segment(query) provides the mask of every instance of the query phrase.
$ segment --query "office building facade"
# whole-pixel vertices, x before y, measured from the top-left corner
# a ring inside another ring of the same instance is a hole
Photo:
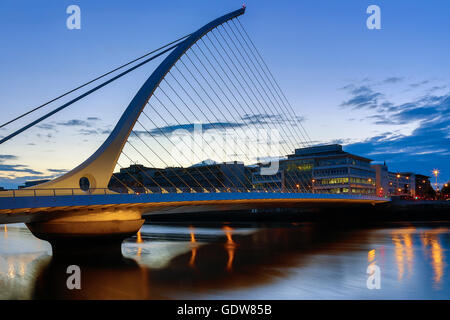
[[[265,178],[257,173],[254,174],[253,181],[262,181],[266,180],[268,184],[276,184],[281,188],[288,190],[296,190],[306,192],[344,194],[357,194],[376,195],[376,188],[375,184],[376,176],[375,170],[370,165],[372,160],[343,151],[341,145],[334,144],[330,145],[316,146],[296,149],[294,154],[288,155],[287,159],[280,161],[280,172],[272,179],[269,175]],[[260,187],[264,186],[263,182]]]

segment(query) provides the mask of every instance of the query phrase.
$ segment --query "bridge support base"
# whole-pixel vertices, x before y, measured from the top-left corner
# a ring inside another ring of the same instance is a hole
[[[37,238],[48,241],[52,245],[53,255],[55,258],[72,256],[97,258],[108,257],[122,257],[121,244],[123,240],[137,233],[145,221],[141,217],[140,213],[127,211],[115,211],[111,212],[100,212],[74,213],[65,217],[43,222],[38,222],[28,223],[27,227]]]

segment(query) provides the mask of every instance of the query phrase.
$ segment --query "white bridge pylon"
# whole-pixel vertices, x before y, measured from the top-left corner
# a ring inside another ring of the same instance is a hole
[[[81,164],[67,173],[53,180],[28,189],[81,189],[86,188],[94,193],[98,192],[103,193],[107,188],[117,162],[124,146],[136,122],[147,103],[165,76],[186,51],[211,30],[228,21],[245,13],[245,7],[223,16],[207,24],[193,33],[186,39],[179,44],[162,62],[155,70],[142,86],[132,100],[109,136],[96,152]]]

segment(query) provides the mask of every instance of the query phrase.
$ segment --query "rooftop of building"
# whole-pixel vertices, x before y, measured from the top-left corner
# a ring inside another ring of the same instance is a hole
[[[40,179],[38,180],[31,180],[25,181],[23,185],[19,186],[19,190],[21,188],[25,188],[37,185],[50,181],[49,179]]]
[[[360,160],[370,162],[373,160],[371,159],[353,154],[344,151],[342,145],[336,144],[330,144],[328,145],[320,145],[302,148],[295,149],[295,154],[288,155],[288,159],[299,158],[305,158],[312,157],[316,158],[321,157],[326,158],[324,157],[348,156]]]

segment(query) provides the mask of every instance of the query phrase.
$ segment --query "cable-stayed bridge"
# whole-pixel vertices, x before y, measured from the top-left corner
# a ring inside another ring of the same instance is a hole
[[[1,139],[0,144],[6,145],[16,136],[158,57],[165,57],[138,91],[107,138],[94,154],[74,169],[53,180],[25,189],[0,191],[0,223],[25,222],[36,236],[46,239],[59,239],[73,236],[128,235],[137,231],[143,223],[142,215],[154,213],[229,210],[327,204],[373,204],[387,200],[373,196],[312,193],[310,176],[301,171],[285,171],[281,182],[269,176],[278,174],[276,154],[287,154],[299,146],[311,146],[311,140],[291,105],[239,19],[246,11],[242,8],[214,20],[194,32],[110,71],[1,125],[3,127],[94,83],[92,88]],[[271,171],[265,184],[253,179],[259,169]],[[258,152],[261,145],[270,147],[256,154],[247,147],[252,142]],[[217,163],[204,162],[206,156],[221,162]],[[126,167],[125,163],[144,164]],[[200,125],[202,133],[195,132]]]

